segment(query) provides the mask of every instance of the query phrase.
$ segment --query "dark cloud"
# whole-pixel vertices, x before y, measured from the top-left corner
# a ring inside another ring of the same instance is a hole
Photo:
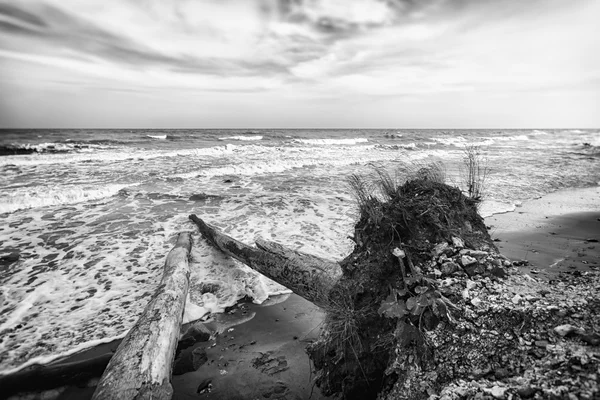
[[[7,16],[23,22],[27,24],[42,28],[46,26],[45,22],[41,18],[14,5],[6,3],[0,3],[0,15]]]

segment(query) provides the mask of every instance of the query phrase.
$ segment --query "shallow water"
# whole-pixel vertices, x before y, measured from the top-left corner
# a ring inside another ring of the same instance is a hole
[[[597,185],[600,180],[600,133],[596,131],[493,131],[273,130],[87,131],[1,131],[0,145],[36,149],[35,154],[0,157],[0,255],[19,252],[20,260],[0,270],[0,372],[6,372],[29,362],[44,362],[58,355],[123,335],[139,316],[161,276],[164,260],[179,231],[197,231],[187,216],[193,212],[237,239],[251,244],[258,237],[274,240],[298,250],[333,259],[341,259],[352,250],[351,234],[357,210],[345,179],[352,173],[368,173],[374,165],[394,169],[406,162],[421,163],[438,160],[445,162],[449,182],[460,182],[459,166],[466,145],[480,144],[491,168],[486,187],[487,196],[481,211],[485,215],[512,210],[518,203],[561,188]],[[286,289],[233,260],[226,259],[195,235],[190,296],[185,318],[194,319],[219,311],[248,295],[258,302]]]

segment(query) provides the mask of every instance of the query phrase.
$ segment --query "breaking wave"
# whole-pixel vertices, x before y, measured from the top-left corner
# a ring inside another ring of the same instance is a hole
[[[295,139],[291,142],[302,144],[315,145],[351,145],[361,143],[368,143],[368,139],[364,138],[335,139],[331,138],[332,139]]]
[[[245,141],[258,141],[263,139],[263,136],[232,136],[230,137],[222,137],[218,139],[221,140],[226,140]]]
[[[111,197],[119,193],[119,191],[132,185],[107,184],[107,185],[78,186],[54,188],[56,187],[39,187],[18,189],[13,191],[9,195],[0,196],[0,214],[11,213],[19,210],[42,207],[77,203]]]

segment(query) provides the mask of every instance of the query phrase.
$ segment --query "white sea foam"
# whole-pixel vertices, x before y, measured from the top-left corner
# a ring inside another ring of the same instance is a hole
[[[70,187],[43,187],[21,188],[13,190],[5,194],[0,194],[0,214],[13,212],[19,210],[41,207],[74,204],[92,200],[96,200],[113,196],[122,189],[131,185],[106,184],[108,185],[82,185]]]
[[[479,213],[483,218],[488,217],[492,215],[505,213],[514,211],[517,205],[489,199],[488,200],[484,200],[481,204],[479,208]]]
[[[533,130],[531,134],[532,135],[537,135],[535,136],[542,135],[548,135],[548,132],[541,130]]]
[[[167,139],[167,135],[146,135],[146,137],[153,139],[161,140],[165,140]]]
[[[329,139],[294,139],[293,142],[295,143],[313,145],[351,145],[361,143],[365,143],[369,142],[367,138],[358,138],[336,139],[331,138]]]
[[[263,139],[263,136],[232,136],[230,137],[222,137],[218,139],[221,140],[225,140],[244,141],[258,141]]]
[[[510,136],[500,136],[488,137],[484,137],[484,139],[489,140],[504,142],[507,141],[516,141],[520,140],[522,141],[529,140],[529,137],[526,135],[514,135]]]

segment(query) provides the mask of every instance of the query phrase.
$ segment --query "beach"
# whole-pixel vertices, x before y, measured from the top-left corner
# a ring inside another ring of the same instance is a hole
[[[295,295],[273,306],[263,304],[290,291],[224,256],[207,244],[187,217],[194,212],[228,234],[250,245],[259,237],[276,241],[297,250],[338,261],[351,252],[353,227],[357,216],[356,204],[345,180],[353,173],[369,173],[374,166],[395,170],[412,163],[440,162],[445,164],[448,183],[460,185],[459,167],[466,145],[481,145],[492,172],[488,178],[487,195],[480,210],[500,251],[513,260],[529,262],[518,267],[543,277],[546,271],[592,269],[598,264],[597,246],[585,240],[597,238],[597,185],[600,174],[596,134],[594,130],[462,131],[399,131],[392,137],[384,130],[323,130],[239,131],[226,130],[206,132],[34,131],[5,136],[3,144],[36,150],[31,153],[0,157],[4,190],[0,202],[6,224],[0,228],[3,263],[0,315],[2,374],[6,374],[37,364],[82,360],[110,352],[139,316],[159,281],[166,254],[173,245],[178,231],[193,232],[192,270],[185,322],[200,320],[213,325],[242,299],[250,311],[231,315],[225,324],[234,330],[220,333],[215,341],[197,344],[206,348],[208,360],[198,371],[173,377],[177,397],[192,393],[208,378],[215,389],[209,395],[241,396],[271,388],[301,398],[312,390],[314,399],[320,392],[310,384],[311,374],[304,348],[307,341],[313,341],[322,325],[323,315]],[[265,353],[263,361],[274,363],[283,355],[289,368],[270,376],[251,365]],[[264,387],[235,387],[236,376],[264,377]],[[93,389],[70,388],[61,396],[81,396]],[[306,314],[299,314],[298,308],[307,308]]]
[[[259,305],[243,302],[230,309],[226,315],[205,324],[208,329],[219,332],[212,340],[195,343],[187,352],[199,347],[206,349],[207,361],[196,371],[173,376],[174,399],[204,398],[209,399],[239,399],[256,398],[317,399],[324,398],[317,387],[312,384],[314,374],[305,347],[317,338],[323,326],[324,314],[318,307],[295,295],[283,295],[273,301],[273,305]],[[542,282],[551,282],[559,273],[576,274],[600,270],[600,246],[596,243],[600,236],[600,187],[575,190],[559,191],[525,203],[515,211],[491,216],[484,220],[501,253],[517,264],[520,271]],[[88,387],[69,387],[53,393],[63,400],[91,398],[97,378],[87,382]],[[60,362],[81,361],[114,351],[117,341],[69,357]],[[237,325],[240,315],[255,314],[254,318]]]

